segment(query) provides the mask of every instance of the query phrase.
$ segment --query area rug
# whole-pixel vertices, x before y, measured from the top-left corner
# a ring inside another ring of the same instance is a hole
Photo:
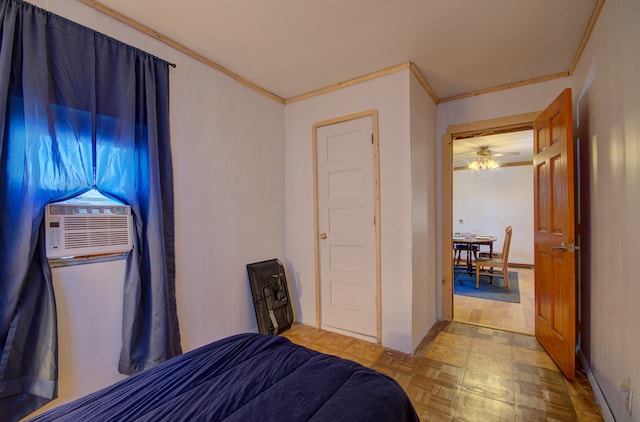
[[[468,296],[492,300],[516,303],[520,303],[520,295],[518,279],[518,273],[509,271],[510,293],[506,289],[503,277],[493,277],[493,282],[491,285],[489,276],[481,276],[478,290],[475,287],[475,273],[469,274],[466,269],[456,269],[454,272],[454,294],[464,296]]]

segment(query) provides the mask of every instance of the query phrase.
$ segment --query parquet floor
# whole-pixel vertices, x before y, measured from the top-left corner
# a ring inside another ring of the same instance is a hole
[[[522,268],[510,267],[510,271],[516,271],[518,275],[518,281],[520,292],[520,303],[511,303],[464,296],[454,295],[454,312],[453,317],[454,321],[469,323],[531,335],[535,335],[534,306],[534,270],[530,268]]]
[[[315,350],[353,360],[393,377],[406,391],[421,419],[427,421],[604,421],[585,374],[579,369],[573,382],[567,381],[534,337],[456,322],[441,322],[427,335],[413,355],[406,355],[368,342],[302,325],[296,325],[281,334],[296,343]]]

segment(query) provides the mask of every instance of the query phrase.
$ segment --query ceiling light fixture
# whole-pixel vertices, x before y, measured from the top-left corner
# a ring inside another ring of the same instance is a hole
[[[469,164],[469,168],[473,170],[478,170],[494,169],[499,167],[498,163],[494,158],[487,146],[481,146],[477,152],[478,158]]]

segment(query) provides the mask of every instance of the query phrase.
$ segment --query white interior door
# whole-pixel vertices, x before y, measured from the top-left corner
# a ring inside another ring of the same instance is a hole
[[[377,326],[376,287],[377,274],[375,218],[373,125],[371,115],[316,128],[317,150],[318,240],[320,292],[320,319],[322,328],[342,330],[376,339]]]

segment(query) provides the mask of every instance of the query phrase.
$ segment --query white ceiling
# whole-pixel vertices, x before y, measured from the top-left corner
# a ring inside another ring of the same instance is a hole
[[[512,163],[532,162],[533,158],[533,130],[526,130],[514,132],[504,133],[461,139],[455,139],[452,144],[453,160],[453,168],[466,168],[470,162],[477,158],[477,152],[481,146],[487,146],[492,153],[496,155],[495,160],[501,165]],[[517,153],[517,155],[500,155],[507,154]]]
[[[413,61],[439,99],[570,71],[599,0],[275,0],[99,0],[105,5],[185,46],[277,96],[287,99],[404,63]]]

